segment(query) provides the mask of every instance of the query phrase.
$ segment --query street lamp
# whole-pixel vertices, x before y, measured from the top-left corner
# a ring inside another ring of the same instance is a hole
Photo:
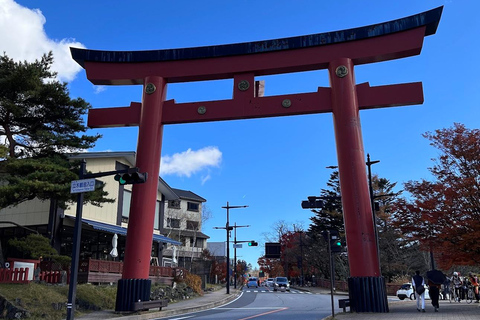
[[[226,230],[226,234],[227,240],[226,239],[227,247],[227,261],[226,288],[226,293],[229,294],[230,292],[230,263],[229,258],[230,260],[229,239],[229,232],[234,228],[229,226],[229,209],[241,208],[245,208],[249,206],[246,205],[242,206],[230,206],[228,200],[227,202],[227,206],[221,207],[227,210],[226,212],[227,214],[226,224],[225,228],[215,227],[215,229],[224,229]]]
[[[373,191],[372,178],[371,169],[371,165],[374,164],[381,162],[378,160],[372,161],[370,160],[370,156],[367,152],[367,160],[366,164],[368,168],[368,174],[369,190],[371,203],[373,219],[373,223],[375,235],[376,245],[377,249],[378,265],[381,275],[380,253],[379,255],[379,243],[378,238],[377,221],[375,211],[375,207]]]

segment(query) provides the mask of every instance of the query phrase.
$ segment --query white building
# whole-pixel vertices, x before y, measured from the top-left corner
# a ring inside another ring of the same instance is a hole
[[[177,265],[183,267],[187,267],[192,260],[200,257],[203,250],[207,248],[207,240],[209,237],[202,232],[202,224],[205,217],[204,206],[205,199],[190,191],[172,188],[173,192],[179,199],[169,200],[165,202],[163,226],[161,230],[164,235],[181,242],[181,246],[168,245],[163,254],[164,258],[164,265]]]

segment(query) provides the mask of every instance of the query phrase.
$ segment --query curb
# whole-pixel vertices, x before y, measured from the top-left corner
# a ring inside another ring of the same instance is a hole
[[[182,308],[183,309],[175,309],[158,311],[150,312],[143,314],[139,314],[126,316],[122,316],[114,319],[131,320],[145,320],[171,316],[175,315],[188,313],[192,312],[196,312],[213,308],[220,306],[232,301],[240,295],[240,291],[236,293],[228,296],[220,300],[195,306]]]

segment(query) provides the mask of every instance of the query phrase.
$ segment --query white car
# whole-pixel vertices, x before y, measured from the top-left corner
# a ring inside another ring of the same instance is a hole
[[[274,278],[267,278],[266,282],[265,283],[267,287],[273,287],[274,282]]]
[[[415,300],[416,299],[414,291],[411,283],[404,283],[397,291],[397,297],[401,300],[408,298],[411,300]],[[425,299],[430,299],[428,287],[429,286],[425,285]],[[440,292],[440,295],[439,299],[442,300],[442,295]]]

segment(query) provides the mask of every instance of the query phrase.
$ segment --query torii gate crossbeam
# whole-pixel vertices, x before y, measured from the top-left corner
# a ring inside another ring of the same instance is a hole
[[[361,109],[417,104],[423,103],[422,83],[416,83],[371,87],[367,84],[355,85],[354,70],[355,65],[401,58],[420,54],[424,37],[435,33],[444,7],[440,7],[413,16],[360,28],[282,39],[206,47],[147,51],[100,51],[71,48],[73,58],[86,69],[88,78],[92,83],[102,85],[131,85],[140,84],[144,86],[142,103],[132,102],[129,107],[94,109],[89,111],[88,126],[95,127],[139,126],[136,166],[153,177],[158,177],[161,151],[163,125],[168,124],[268,117],[333,112],[343,209],[350,268],[349,289],[352,310],[358,312],[388,312],[384,279],[380,273],[368,187],[359,114]],[[147,300],[150,286],[148,274],[158,179],[149,179],[145,184],[133,186],[133,190],[125,253],[124,270],[118,288],[116,311],[129,311],[137,300]],[[312,70],[329,69],[330,88],[318,88],[317,92],[264,97],[257,96],[255,76]],[[165,101],[167,83],[221,79],[234,78],[233,98],[228,100],[185,103],[177,103],[173,100]]]

